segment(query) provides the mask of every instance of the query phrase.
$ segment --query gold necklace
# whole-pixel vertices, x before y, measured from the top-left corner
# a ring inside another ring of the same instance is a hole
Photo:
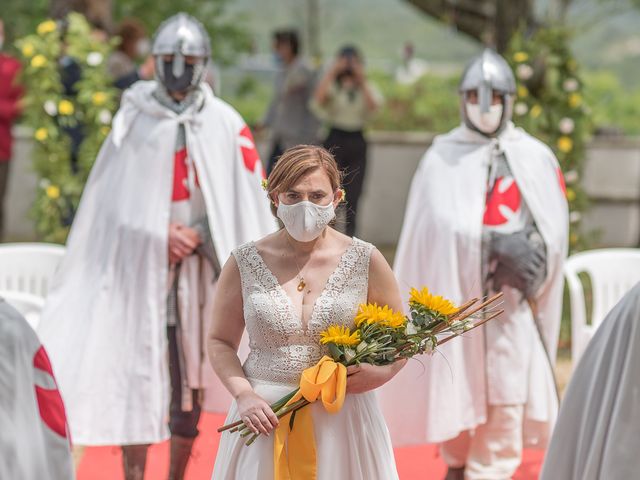
[[[299,281],[297,287],[297,291],[302,292],[306,286],[306,283],[302,274],[302,270],[299,265],[297,259],[297,255],[294,248],[289,239],[287,233],[285,233],[285,237],[287,241],[293,252],[294,261],[298,270],[296,276]]]

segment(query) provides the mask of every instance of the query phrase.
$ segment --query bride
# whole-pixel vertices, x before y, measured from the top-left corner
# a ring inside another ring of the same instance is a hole
[[[303,145],[289,149],[281,157],[268,179],[268,193],[272,203],[272,210],[286,227],[258,241],[246,244],[236,249],[224,267],[218,282],[213,320],[208,341],[210,359],[218,376],[235,399],[228,415],[228,423],[240,419],[255,433],[261,433],[256,442],[247,447],[238,433],[223,432],[213,473],[213,480],[274,479],[274,430],[278,425],[278,420],[269,405],[290,392],[297,385],[303,370],[316,364],[327,351],[319,342],[320,332],[333,323],[352,327],[359,304],[373,301],[401,311],[401,299],[393,273],[382,254],[369,243],[343,235],[329,226],[335,217],[334,210],[341,200],[340,175],[332,154],[320,147]],[[318,480],[398,479],[388,431],[373,391],[395,376],[407,361],[399,361],[389,366],[360,365],[348,368],[347,393],[343,408],[337,413],[327,413],[319,401],[310,405],[315,433]],[[249,336],[250,353],[243,366],[237,353],[245,326]]]

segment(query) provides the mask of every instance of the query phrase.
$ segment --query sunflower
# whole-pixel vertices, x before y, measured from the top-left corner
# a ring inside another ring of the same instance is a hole
[[[351,330],[347,327],[336,325],[332,325],[320,334],[321,338],[320,343],[325,344],[332,343],[338,345],[354,346],[360,343],[360,336],[358,331],[351,333]]]
[[[517,51],[519,52],[514,53],[513,58],[514,61],[520,63],[527,61],[529,57],[528,53],[521,51]]]
[[[74,107],[73,103],[68,100],[64,100],[64,99],[59,102],[58,107],[58,112],[62,115],[72,115],[74,112]]]
[[[404,326],[407,320],[401,312],[396,312],[387,306],[381,307],[374,303],[375,304],[361,304],[357,315],[355,319],[355,324],[359,327],[362,323],[373,324],[380,324],[378,325],[394,328],[398,328]]]
[[[576,108],[582,105],[583,101],[582,96],[578,93],[573,93],[569,95],[568,99],[568,103],[571,108]]]
[[[92,103],[97,106],[100,106],[106,103],[108,97],[107,96],[105,92],[99,91],[92,94]]]
[[[458,308],[450,301],[441,296],[432,295],[426,287],[423,287],[421,291],[414,288],[411,289],[409,302],[411,306],[418,305],[442,315],[447,316],[451,315],[457,312]]]
[[[532,118],[537,118],[541,115],[542,111],[543,111],[541,106],[537,104],[533,106],[530,111],[530,114]]]
[[[30,63],[33,68],[40,68],[44,66],[47,62],[47,58],[44,55],[38,54],[31,59]]]
[[[54,200],[60,197],[60,188],[54,185],[51,185],[46,188],[46,194],[50,199],[54,199]]]
[[[560,151],[564,153],[566,153],[570,152],[573,148],[573,140],[568,136],[562,136],[558,139],[557,144],[557,146]]]
[[[32,43],[24,43],[22,46],[22,53],[25,57],[29,58],[33,56],[35,52],[35,49]]]
[[[37,28],[37,33],[40,35],[45,35],[47,34],[55,31],[57,27],[55,21],[51,20],[46,20],[38,25]]]
[[[46,128],[42,127],[40,128],[39,128],[35,131],[34,136],[37,140],[41,142],[45,141],[48,137],[49,136],[48,131]]]

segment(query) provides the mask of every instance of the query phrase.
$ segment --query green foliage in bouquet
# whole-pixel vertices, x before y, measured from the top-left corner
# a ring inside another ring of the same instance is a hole
[[[32,211],[38,235],[45,241],[61,243],[65,242],[73,215],[78,205],[83,188],[100,146],[109,132],[113,113],[117,105],[118,93],[112,86],[106,70],[106,61],[112,50],[113,44],[99,41],[91,35],[91,27],[82,15],[73,12],[67,16],[67,27],[62,33],[60,24],[52,20],[47,20],[39,24],[35,33],[18,40],[16,44],[22,56],[23,67],[22,80],[27,92],[23,102],[25,124],[33,128],[35,141],[33,156],[33,167],[39,179],[39,187]],[[63,56],[73,59],[80,68],[81,78],[75,85],[77,95],[69,96],[64,94],[60,70],[60,61]],[[75,127],[81,125],[84,138],[79,150],[77,172],[71,172],[71,141],[64,129]]]
[[[513,37],[507,57],[513,68],[517,79],[517,97],[514,107],[514,122],[550,146],[559,160],[564,176],[571,215],[570,249],[577,250],[587,248],[589,239],[581,230],[582,215],[588,204],[587,196],[580,184],[584,164],[586,144],[593,132],[589,109],[584,100],[584,84],[578,64],[569,47],[571,35],[567,29],[555,27],[540,30],[530,38],[520,33]]]
[[[424,286],[421,290],[411,289],[409,303],[410,317],[388,307],[375,304],[361,304],[354,320],[354,328],[342,325],[330,325],[320,333],[320,343],[326,347],[330,357],[324,356],[317,365],[304,371],[299,388],[270,405],[277,418],[284,419],[290,414],[289,430],[293,428],[293,421],[296,412],[315,401],[325,387],[334,382],[325,392],[329,397],[336,396],[344,399],[346,384],[346,367],[365,363],[373,365],[388,365],[398,360],[411,358],[419,354],[436,352],[437,347],[501,315],[504,311],[498,309],[502,292],[478,304],[479,299],[475,298],[458,307],[445,298],[431,294]],[[241,419],[217,429],[221,432],[239,433],[243,438],[248,437],[245,445],[251,445],[259,435],[248,428]],[[336,370],[342,372],[344,381],[339,389],[340,375],[335,374]],[[322,369],[329,365],[331,375]],[[323,392],[323,403],[326,398]]]

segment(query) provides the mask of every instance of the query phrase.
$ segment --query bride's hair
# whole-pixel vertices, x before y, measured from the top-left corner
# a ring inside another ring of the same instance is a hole
[[[334,192],[341,188],[341,183],[342,177],[334,157],[329,151],[319,146],[311,145],[300,145],[287,149],[278,160],[270,174],[267,181],[267,191],[270,199],[273,199],[273,194],[285,192],[298,182],[301,178],[319,168],[324,170],[328,177]],[[271,209],[274,215],[276,214],[276,208],[272,202]]]

